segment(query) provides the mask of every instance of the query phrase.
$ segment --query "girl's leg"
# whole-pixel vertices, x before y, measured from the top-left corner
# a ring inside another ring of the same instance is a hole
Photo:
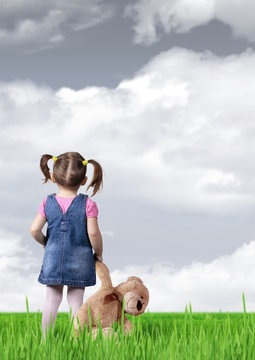
[[[67,300],[69,305],[72,310],[71,320],[75,315],[76,313],[83,303],[83,299],[85,288],[86,287],[76,287],[68,286],[67,293]]]
[[[52,329],[54,326],[55,320],[57,315],[58,309],[61,303],[63,296],[63,285],[46,285],[46,298],[43,312],[42,317],[42,328],[44,336],[45,338],[46,327],[47,325],[47,332],[48,332],[50,324],[51,324],[51,313],[52,315]]]

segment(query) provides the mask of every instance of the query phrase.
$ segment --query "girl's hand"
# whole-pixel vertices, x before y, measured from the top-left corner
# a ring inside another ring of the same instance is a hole
[[[98,256],[95,252],[94,255],[94,260],[96,260],[100,262],[103,262],[103,257],[99,255]]]

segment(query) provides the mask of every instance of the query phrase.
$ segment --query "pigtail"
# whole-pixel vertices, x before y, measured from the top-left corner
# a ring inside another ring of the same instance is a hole
[[[87,188],[87,190],[91,187],[93,187],[93,191],[92,196],[94,196],[100,188],[101,187],[103,186],[103,171],[101,165],[96,161],[92,159],[87,161],[89,162],[88,163],[92,164],[94,168],[93,177],[90,183]]]
[[[48,160],[52,159],[53,156],[48,154],[44,154],[46,155],[42,155],[40,162],[40,166],[41,170],[43,173],[45,177],[44,181],[42,182],[45,183],[49,180],[51,179],[50,173],[49,169],[50,170],[47,163],[48,163]]]

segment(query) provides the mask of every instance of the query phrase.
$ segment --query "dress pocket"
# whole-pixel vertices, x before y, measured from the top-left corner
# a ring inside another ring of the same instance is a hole
[[[50,279],[56,278],[59,276],[60,266],[60,262],[59,251],[58,253],[55,249],[49,248],[45,248],[45,250],[42,268],[44,278],[52,278]]]
[[[77,254],[68,255],[64,267],[66,270],[66,275],[68,276],[69,280],[73,280],[82,281],[90,280],[93,276],[95,272],[95,266],[94,261],[93,254],[90,248],[83,248],[82,251],[75,253]]]

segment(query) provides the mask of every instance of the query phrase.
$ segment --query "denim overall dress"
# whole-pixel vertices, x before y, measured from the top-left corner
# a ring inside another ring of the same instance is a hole
[[[92,286],[96,284],[96,276],[94,258],[91,244],[87,232],[86,203],[87,195],[81,194],[77,195],[72,201],[64,214],[55,197],[55,193],[48,196],[45,205],[45,212],[48,225],[46,236],[46,244],[44,254],[43,262],[38,280],[40,283],[49,285],[60,284],[78,287]]]

